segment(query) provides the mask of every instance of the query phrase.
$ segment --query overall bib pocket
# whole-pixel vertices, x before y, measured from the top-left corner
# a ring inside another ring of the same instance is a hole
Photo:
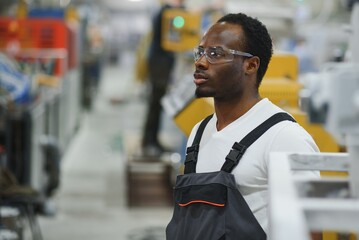
[[[176,227],[171,230],[171,226],[167,229],[172,237],[167,239],[179,239],[204,240],[202,239],[211,240],[216,240],[225,239],[225,210],[227,202],[227,187],[221,184],[212,183],[207,185],[194,185],[177,188],[175,188],[175,207],[177,214],[172,220]],[[214,217],[217,221],[212,221]],[[192,219],[189,222],[188,219]]]

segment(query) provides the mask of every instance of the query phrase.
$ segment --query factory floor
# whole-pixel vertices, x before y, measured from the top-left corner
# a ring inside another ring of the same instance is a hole
[[[62,169],[61,186],[55,195],[53,201],[56,208],[56,214],[51,217],[38,217],[44,240],[156,240],[165,239],[165,227],[172,215],[171,206],[167,205],[129,207],[127,199],[128,187],[126,180],[126,164],[130,155],[137,151],[144,117],[146,110],[146,87],[134,80],[133,74],[132,61],[104,67],[100,84],[92,110],[84,113],[81,119],[78,130],[71,142],[62,160]],[[183,138],[180,132],[172,122],[164,116],[162,135],[171,140],[166,143],[176,147]]]

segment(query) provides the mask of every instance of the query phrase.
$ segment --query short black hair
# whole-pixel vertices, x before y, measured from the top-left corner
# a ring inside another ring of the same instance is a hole
[[[266,71],[273,52],[272,45],[272,40],[265,25],[257,19],[246,15],[247,14],[239,13],[235,14],[231,13],[220,18],[217,23],[223,22],[227,22],[232,24],[236,24],[241,26],[245,34],[244,39],[245,43],[241,43],[244,49],[240,49],[260,58],[260,64],[257,75],[257,86],[258,88],[263,78]]]

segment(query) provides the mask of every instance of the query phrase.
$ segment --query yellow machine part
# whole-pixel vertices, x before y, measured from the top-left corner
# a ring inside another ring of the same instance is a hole
[[[197,45],[201,36],[201,14],[198,12],[190,12],[183,9],[167,9],[163,14],[162,36],[161,43],[163,48],[169,51],[179,52],[191,50],[193,48]]]
[[[323,233],[323,240],[343,240],[341,239],[350,240],[357,240],[356,234],[352,234],[346,233],[344,234],[338,233],[331,231],[326,231],[324,232]]]
[[[273,103],[281,107],[287,107],[296,108],[298,107],[299,97],[298,93],[302,87],[302,85],[295,81],[293,81],[287,78],[265,78],[262,82],[259,89],[259,94],[263,97],[269,98]]]
[[[176,124],[184,133],[187,137],[190,135],[192,129],[196,123],[197,123],[207,116],[213,113],[214,112],[213,99],[211,98],[200,98],[198,99],[194,99],[180,112],[175,116],[174,120]]]
[[[68,21],[79,22],[80,20],[79,12],[78,11],[73,5],[69,5],[66,9],[65,14],[65,19]]]
[[[26,1],[24,0],[20,0],[17,5],[16,10],[16,17],[19,19],[23,19],[27,17],[28,13],[28,5]]]
[[[266,73],[263,79],[280,78],[285,78],[296,81],[298,77],[298,58],[293,54],[281,52],[275,52],[268,66],[267,72]]]

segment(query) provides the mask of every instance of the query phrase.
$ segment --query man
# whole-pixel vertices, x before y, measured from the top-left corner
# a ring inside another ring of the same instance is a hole
[[[196,97],[213,97],[215,113],[205,127],[200,141],[198,153],[194,154],[190,148],[187,149],[186,168],[194,162],[195,174],[185,174],[178,177],[176,188],[182,193],[175,195],[175,200],[182,208],[175,207],[174,215],[167,229],[167,239],[174,239],[266,239],[265,234],[268,230],[267,202],[268,194],[268,164],[270,152],[279,151],[310,152],[317,152],[318,148],[312,138],[303,128],[293,121],[282,121],[272,126],[247,148],[237,165],[230,172],[235,176],[235,185],[246,202],[241,204],[241,209],[231,208],[239,212],[247,203],[250,210],[248,215],[254,215],[254,220],[248,221],[240,216],[224,221],[229,222],[241,222],[244,233],[238,232],[231,236],[227,234],[241,227],[221,227],[227,230],[216,230],[207,235],[204,231],[185,236],[181,232],[200,232],[203,224],[210,224],[205,229],[212,229],[222,224],[219,216],[213,225],[208,219],[211,213],[202,214],[203,209],[198,211],[198,205],[189,213],[184,209],[193,203],[209,203],[209,200],[198,200],[196,195],[193,199],[191,193],[202,190],[193,191],[187,187],[198,179],[192,180],[202,174],[210,181],[218,177],[218,172],[212,177],[208,175],[223,170],[223,166],[234,143],[239,141],[255,128],[273,115],[284,111],[269,101],[260,97],[258,90],[272,55],[272,43],[266,27],[260,22],[244,14],[227,14],[217,21],[204,35],[198,47],[194,49],[195,63],[194,82],[196,86]],[[199,127],[198,123],[193,129],[188,141],[188,146],[192,145]],[[316,172],[299,173],[295,174],[307,174],[318,176]],[[211,205],[221,206],[226,204],[210,202]],[[188,203],[179,203],[186,197]],[[195,160],[191,161],[191,155],[196,155]],[[196,222],[201,215],[206,217]],[[203,183],[203,177],[199,177],[199,181]],[[187,185],[179,186],[185,181]],[[253,230],[245,231],[253,226]],[[202,192],[212,192],[208,189]]]
[[[168,0],[161,8],[154,18],[152,24],[152,37],[148,59],[149,81],[151,85],[151,92],[149,97],[147,113],[143,132],[142,145],[143,154],[146,156],[158,156],[165,150],[159,139],[159,134],[161,122],[161,115],[162,111],[161,100],[165,93],[170,82],[171,74],[175,64],[175,58],[174,53],[163,49],[162,44],[162,19],[164,11],[174,8],[181,8],[184,0]]]

